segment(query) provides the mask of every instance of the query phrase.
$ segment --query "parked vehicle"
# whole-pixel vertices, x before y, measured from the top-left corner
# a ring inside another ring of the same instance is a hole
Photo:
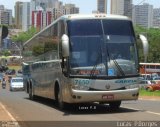
[[[152,84],[151,84],[147,86],[146,85],[146,90],[149,91],[153,91],[160,90],[160,82],[152,82]]]
[[[147,86],[153,83],[151,82],[153,81],[147,80],[143,80],[139,83],[139,87],[143,89],[147,88],[145,87]]]
[[[24,90],[23,78],[21,77],[13,77],[10,82],[10,91],[17,90]]]
[[[22,70],[18,70],[16,74],[16,76],[22,76]]]
[[[10,69],[6,71],[6,74],[9,75],[13,75],[17,72],[13,69]]]
[[[160,77],[155,77],[154,76],[153,81],[158,82],[160,82]]]

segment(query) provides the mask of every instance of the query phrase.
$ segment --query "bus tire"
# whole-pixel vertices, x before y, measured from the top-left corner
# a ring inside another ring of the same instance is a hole
[[[29,93],[29,83],[27,82],[25,86],[25,89],[26,93],[30,94]]]
[[[116,110],[120,108],[121,102],[122,101],[112,101],[114,102],[110,102],[109,105],[110,108]]]
[[[55,96],[56,102],[60,110],[62,110],[66,108],[66,104],[67,103],[63,102],[62,93],[60,89],[58,84],[56,84],[55,89]]]
[[[32,84],[30,84],[29,87],[29,98],[30,100],[34,100],[35,97],[34,96]]]

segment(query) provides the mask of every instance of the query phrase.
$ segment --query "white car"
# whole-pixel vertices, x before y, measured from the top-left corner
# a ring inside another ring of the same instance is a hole
[[[10,91],[17,90],[24,90],[23,78],[21,77],[13,77],[10,82]]]

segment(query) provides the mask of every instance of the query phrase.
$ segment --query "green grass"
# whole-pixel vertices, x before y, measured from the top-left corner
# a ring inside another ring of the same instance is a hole
[[[155,91],[151,92],[144,90],[146,89],[141,89],[140,92],[140,96],[159,96],[160,98],[160,91]]]

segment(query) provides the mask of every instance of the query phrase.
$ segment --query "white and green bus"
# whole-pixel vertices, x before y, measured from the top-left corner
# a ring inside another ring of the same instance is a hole
[[[43,30],[24,43],[23,48],[23,71],[25,87],[26,91],[29,95],[30,99],[34,99],[35,96],[39,96],[56,100],[57,103],[62,110],[68,104],[96,102],[107,104],[112,108],[119,108],[122,100],[137,100],[139,93],[139,89],[138,85],[139,79],[139,65],[136,39],[131,19],[123,16],[100,14],[84,15],[77,14],[75,15],[66,15],[59,18]],[[148,48],[148,44],[146,38],[142,35],[139,36],[143,43],[144,53],[145,57],[147,56]]]

